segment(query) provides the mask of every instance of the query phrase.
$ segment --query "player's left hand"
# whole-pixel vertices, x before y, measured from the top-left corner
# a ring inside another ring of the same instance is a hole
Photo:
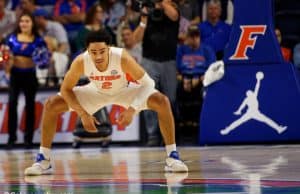
[[[116,121],[118,124],[125,127],[129,125],[132,121],[134,114],[135,110],[133,108],[129,107],[128,109],[122,112],[119,116]]]

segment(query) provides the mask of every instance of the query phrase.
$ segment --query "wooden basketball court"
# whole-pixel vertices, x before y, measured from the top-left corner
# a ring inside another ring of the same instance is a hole
[[[71,149],[54,148],[52,154],[52,163],[54,167],[54,173],[50,175],[24,177],[24,169],[31,165],[38,149],[28,151],[22,150],[0,151],[1,160],[0,165],[0,193],[10,194],[14,193],[31,194],[43,193],[66,194],[84,193],[89,194],[93,193],[106,194],[116,193],[121,194],[154,194],[158,193],[173,194],[185,193],[196,194],[204,193],[215,194],[300,194],[300,145],[283,145],[281,146],[244,146],[190,147],[178,147],[182,158],[189,167],[189,173],[167,173],[163,171],[166,153],[163,147],[158,148],[112,147],[107,149],[97,148],[82,148],[78,150]]]

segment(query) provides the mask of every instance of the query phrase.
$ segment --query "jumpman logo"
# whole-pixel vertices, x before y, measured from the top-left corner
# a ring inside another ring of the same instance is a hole
[[[261,179],[263,179],[267,177],[269,177],[277,173],[278,169],[283,166],[288,164],[288,161],[286,157],[280,156],[277,157],[272,159],[269,164],[257,164],[249,166],[242,163],[238,160],[230,157],[224,156],[221,158],[221,162],[229,166],[230,166],[233,175],[238,176],[244,181],[248,184],[244,186],[245,193],[252,194],[260,194],[264,193],[261,188],[265,187],[261,184]]]
[[[251,119],[255,119],[256,120],[264,123],[268,125],[278,132],[278,134],[280,134],[286,130],[288,126],[283,126],[279,125],[268,117],[260,112],[259,107],[259,103],[257,98],[261,80],[265,77],[264,76],[263,72],[257,72],[256,74],[256,78],[257,80],[256,85],[254,91],[250,90],[249,89],[246,93],[246,97],[238,109],[238,110],[233,113],[233,114],[238,115],[242,115],[241,111],[247,106],[248,108],[246,112],[238,119],[225,128],[220,131],[221,135],[226,135],[228,134],[242,124],[246,122]]]

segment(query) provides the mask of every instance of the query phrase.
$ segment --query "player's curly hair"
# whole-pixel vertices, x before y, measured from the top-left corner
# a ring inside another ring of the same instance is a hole
[[[105,30],[103,29],[101,29],[97,31],[93,31],[89,32],[86,38],[85,43],[86,48],[88,47],[90,43],[99,42],[104,42],[108,45],[110,45],[112,40],[112,38],[110,34]]]

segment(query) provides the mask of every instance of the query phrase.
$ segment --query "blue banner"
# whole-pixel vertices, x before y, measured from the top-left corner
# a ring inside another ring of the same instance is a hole
[[[235,0],[235,15],[230,40],[224,54],[225,74],[221,80],[211,85],[207,88],[200,119],[200,127],[199,140],[201,145],[206,144],[222,144],[283,142],[296,141],[300,141],[300,120],[297,119],[300,114],[300,94],[299,75],[293,64],[284,62],[274,31],[273,20],[273,0]]]

